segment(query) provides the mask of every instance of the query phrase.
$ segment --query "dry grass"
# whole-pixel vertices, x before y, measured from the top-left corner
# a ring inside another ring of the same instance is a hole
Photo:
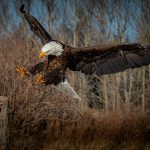
[[[20,39],[20,36],[15,33],[8,38],[0,40],[0,63],[1,61],[0,70],[0,95],[7,96],[9,99],[9,106],[10,144],[10,149],[15,150],[28,149],[35,150],[33,149],[58,150],[75,150],[82,149],[92,150],[90,149],[99,150],[121,149],[124,150],[139,150],[143,149],[148,150],[150,147],[150,117],[146,114],[138,114],[136,113],[124,114],[116,112],[108,114],[104,114],[100,112],[89,109],[83,104],[79,104],[69,97],[51,87],[39,86],[35,85],[35,78],[31,79],[23,79],[16,74],[15,68],[18,63],[28,67],[31,63],[35,64],[38,53],[39,45],[36,45],[33,39]]]

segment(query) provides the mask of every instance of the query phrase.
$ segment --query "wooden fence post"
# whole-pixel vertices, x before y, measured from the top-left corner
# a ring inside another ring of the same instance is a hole
[[[8,143],[9,136],[8,121],[8,98],[6,97],[0,96],[0,150],[8,150],[9,148],[8,149],[9,145],[8,147],[9,141]]]

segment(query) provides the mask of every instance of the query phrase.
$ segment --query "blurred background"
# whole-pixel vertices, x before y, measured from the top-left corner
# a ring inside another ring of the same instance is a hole
[[[68,45],[77,47],[97,45],[108,43],[120,44],[125,43],[140,43],[144,45],[150,45],[150,0],[0,0],[0,95],[5,96],[9,98],[9,123],[11,131],[10,136],[10,145],[19,149],[29,146],[33,147],[45,136],[49,139],[43,132],[49,127],[49,133],[54,134],[55,139],[58,135],[62,133],[63,120],[77,121],[80,128],[81,120],[90,121],[92,126],[93,116],[96,121],[102,119],[94,115],[101,113],[100,117],[110,113],[124,114],[133,113],[150,113],[150,66],[145,66],[141,68],[133,69],[129,69],[123,72],[110,75],[105,75],[100,77],[96,76],[86,76],[79,72],[67,71],[67,76],[71,84],[83,100],[78,103],[71,97],[59,91],[52,86],[36,85],[34,76],[33,79],[21,78],[17,73],[15,69],[18,64],[26,68],[38,62],[38,57],[42,44],[38,37],[36,37],[30,29],[26,21],[19,11],[21,4],[25,4],[25,10],[30,14],[37,18],[38,20],[50,34],[53,38]],[[56,133],[52,133],[53,127],[57,127]],[[83,132],[88,130],[86,125]],[[76,126],[70,129],[73,136],[72,129],[76,128]],[[109,118],[114,118],[114,116]]]

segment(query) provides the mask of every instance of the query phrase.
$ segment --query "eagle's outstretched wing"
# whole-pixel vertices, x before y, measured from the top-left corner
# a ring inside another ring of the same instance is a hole
[[[150,46],[142,46],[139,44],[134,44],[114,45],[110,45],[106,44],[106,45],[92,47],[80,48],[72,48],[69,63],[69,68],[74,71],[80,71],[86,74],[91,74],[96,73],[97,75],[110,74],[119,72],[129,68],[135,68],[143,66],[150,64]]]
[[[24,4],[23,4],[20,9],[21,13],[23,13],[25,18],[28,22],[32,31],[37,35],[38,35],[43,43],[44,44],[45,44],[50,41],[52,40],[52,38],[48,33],[43,27],[37,20],[35,20],[37,19],[32,16],[26,13],[26,11],[24,11]]]

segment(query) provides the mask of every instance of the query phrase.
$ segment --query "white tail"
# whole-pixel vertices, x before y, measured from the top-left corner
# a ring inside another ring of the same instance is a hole
[[[60,84],[57,85],[57,88],[63,92],[66,93],[71,96],[79,100],[81,100],[81,99],[71,86],[66,79],[65,81],[60,83]]]

